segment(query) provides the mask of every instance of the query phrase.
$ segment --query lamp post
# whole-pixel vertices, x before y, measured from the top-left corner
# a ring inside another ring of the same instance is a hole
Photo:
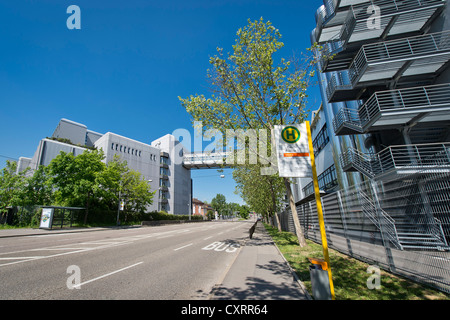
[[[119,187],[119,189],[118,206],[116,222],[116,225],[119,226],[119,216],[120,210],[123,210],[124,202],[122,206],[121,195],[121,191]]]

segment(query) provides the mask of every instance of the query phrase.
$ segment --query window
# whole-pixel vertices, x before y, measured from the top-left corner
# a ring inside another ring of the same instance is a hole
[[[325,123],[324,125],[316,136],[313,141],[314,154],[316,155],[326,146],[329,141],[329,137],[327,131],[327,127]]]
[[[114,149],[114,143],[112,143],[111,148],[113,151]]]
[[[120,145],[120,152],[122,152],[122,145]]]
[[[336,166],[332,165],[328,168],[318,176],[318,179],[319,189],[326,191],[332,190],[334,188],[338,185],[338,182],[335,167]],[[303,193],[304,191],[305,196],[307,196],[314,193],[314,191],[313,182],[311,182],[303,188]]]

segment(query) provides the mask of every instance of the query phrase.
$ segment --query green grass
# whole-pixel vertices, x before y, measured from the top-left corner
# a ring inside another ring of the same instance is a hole
[[[329,249],[330,261],[335,291],[336,300],[450,300],[450,296],[437,290],[416,283],[404,278],[389,273],[381,270],[381,289],[368,289],[367,284],[367,280],[371,274],[367,273],[368,264],[345,255],[333,249]],[[308,258],[323,258],[323,253],[322,246],[311,241],[307,240],[307,246],[303,248],[299,248],[297,237],[293,234],[289,232],[278,232],[278,230],[266,224],[264,224],[268,232],[277,246],[303,283],[310,294],[312,293],[309,269],[310,263]]]

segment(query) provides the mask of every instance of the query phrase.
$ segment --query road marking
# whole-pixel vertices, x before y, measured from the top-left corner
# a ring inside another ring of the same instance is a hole
[[[239,249],[240,247],[239,243],[232,243],[222,242],[216,241],[202,248],[202,250],[213,250],[219,252],[224,251],[228,253],[232,253],[237,251],[238,247]]]
[[[30,257],[12,257],[0,258],[0,260],[14,260],[31,259],[37,259],[42,257],[40,256],[32,256]]]
[[[74,288],[76,288],[80,287],[85,284],[101,279],[114,274],[120,272],[138,265],[143,263],[144,262],[141,262],[134,264],[130,266],[126,267],[123,268],[109,273],[95,278],[81,283],[76,285],[73,285]]]
[[[157,239],[161,239],[170,237],[175,236],[173,234],[169,234],[169,235],[162,236],[155,238]]]
[[[18,261],[7,263],[0,264],[0,267],[15,264],[31,261],[35,261],[37,260],[51,258],[60,256],[67,255],[84,252],[87,252],[101,249],[113,247],[122,245],[127,243],[121,243],[123,244],[107,245],[102,245],[97,247],[91,248],[85,248],[78,250],[72,251],[56,254],[46,256],[38,257],[35,259],[20,260]],[[25,251],[31,251],[29,250],[22,250]]]
[[[190,243],[190,244],[180,247],[176,249],[173,250],[176,251],[187,247],[193,245],[193,243]]]
[[[205,238],[202,240],[207,240],[213,237],[214,236],[210,236]]]

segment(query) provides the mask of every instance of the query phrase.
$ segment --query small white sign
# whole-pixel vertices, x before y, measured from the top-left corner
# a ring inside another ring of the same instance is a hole
[[[53,208],[43,208],[42,211],[40,224],[40,228],[48,228],[48,229],[52,227],[52,223],[54,210]]]
[[[285,125],[284,126],[278,125],[274,126],[274,131],[276,144],[279,175],[281,177],[308,177],[312,178],[312,172],[311,161],[309,151],[309,144],[306,123],[301,124]]]

